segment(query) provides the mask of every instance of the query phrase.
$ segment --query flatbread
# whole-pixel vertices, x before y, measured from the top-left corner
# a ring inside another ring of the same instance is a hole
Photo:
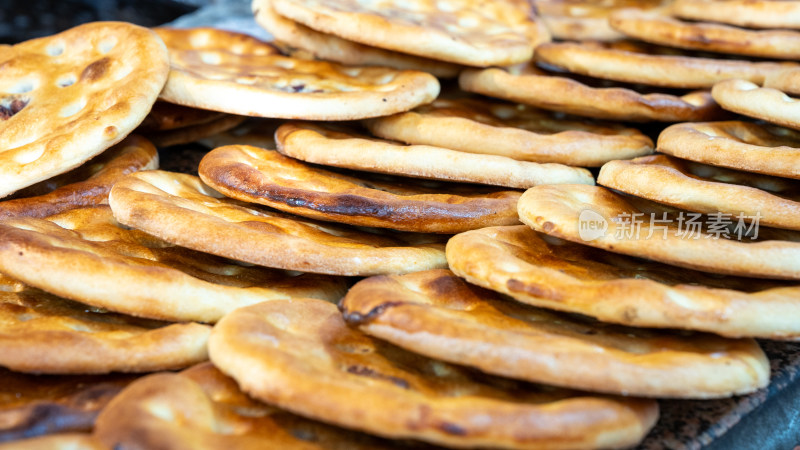
[[[17,442],[12,442],[4,444],[0,444],[0,450],[109,450],[89,434],[75,433],[65,433],[27,439]]]
[[[370,335],[428,357],[476,368],[486,373],[517,379],[597,392],[649,397],[712,398],[748,393],[767,385],[769,381],[769,361],[753,339],[732,340],[705,334],[684,335],[614,326],[581,318],[574,318],[520,304],[508,298],[469,284],[448,270],[434,270],[399,276],[370,277],[355,284],[340,304],[346,322]]]
[[[347,129],[328,127],[310,123],[290,123],[283,124],[276,132],[276,141],[280,152],[288,156],[313,163],[366,171],[447,181],[455,181],[503,186],[514,188],[525,188],[541,184],[555,184],[572,183],[593,184],[594,180],[590,172],[585,169],[550,163],[544,164],[515,160],[504,156],[475,154],[437,147],[418,145],[405,146],[399,143],[372,138],[352,132]]]
[[[247,118],[243,116],[233,115],[224,115],[223,117],[208,122],[170,130],[151,132],[146,135],[160,148],[178,145],[188,144],[232,129],[243,123]]]
[[[766,76],[762,87],[776,89],[788,94],[795,95],[800,95],[800,68],[791,68],[785,70],[771,73]]]
[[[652,153],[653,142],[638,130],[622,126],[567,119],[526,106],[488,100],[470,99],[447,100],[438,99],[430,105],[421,106],[410,112],[365,121],[369,130],[378,137],[395,140],[415,145],[427,145],[472,153],[497,155],[525,161],[595,167],[613,159],[627,159]]]
[[[0,218],[24,216],[29,217],[44,217],[74,208],[107,203],[108,194],[113,184],[122,177],[132,172],[158,168],[158,154],[156,149],[147,139],[134,135],[130,135],[118,144],[69,172],[18,191],[12,199],[0,202]]]
[[[458,65],[374,47],[343,39],[331,34],[322,33],[279,15],[272,9],[272,0],[253,0],[252,6],[256,22],[276,38],[273,44],[295,57],[307,54],[314,59],[332,61],[346,65],[390,67],[399,70],[417,70],[430,73],[440,78],[455,78],[462,68]]]
[[[650,217],[659,220],[665,218],[662,212],[652,212],[653,216],[636,207],[622,196],[601,187],[578,185],[540,186],[529,189],[521,198],[518,205],[521,220],[535,230],[563,239],[615,252],[662,262],[682,267],[714,273],[763,278],[800,279],[800,246],[795,233],[794,240],[763,239],[764,230],[759,230],[760,239],[752,240],[742,231],[741,241],[727,227],[725,220],[716,221],[724,226],[720,233],[710,233],[706,230],[692,230],[687,222],[689,218],[684,216],[686,226],[679,229],[680,217],[665,211],[667,223],[651,222]],[[580,229],[582,223],[605,223],[602,234],[589,236],[584,230],[583,235],[592,239],[582,239]],[[640,214],[638,223],[634,223],[633,214]],[[714,221],[700,218],[700,225]],[[584,219],[579,219],[583,211]]]
[[[123,139],[144,119],[165,83],[168,72],[168,56],[164,45],[152,31],[135,25],[119,22],[95,22],[82,25],[52,36],[27,41],[7,48],[0,55],[0,65],[4,66],[0,80],[0,163],[0,198],[28,186],[75,168]]]
[[[722,117],[722,111],[707,91],[695,91],[679,97],[674,95],[662,94],[641,94],[633,90],[622,88],[594,88],[566,77],[545,75],[531,65],[506,68],[493,68],[482,70],[469,69],[462,72],[459,78],[460,87],[464,90],[506,100],[522,103],[544,109],[609,120],[634,121],[644,122],[651,121],[675,122],[713,120]]]
[[[160,96],[162,100],[187,106],[249,116],[322,120],[346,120],[386,115],[408,110],[435,99],[439,92],[439,84],[435,77],[422,72],[397,70],[379,67],[344,66],[328,62],[304,60],[282,56],[270,45],[246,35],[210,28],[181,29],[171,28],[157,28],[157,32],[170,49],[171,69],[169,79]]]
[[[90,431],[93,427],[96,415],[120,391],[129,383],[135,379],[135,375],[97,375],[55,376],[33,375],[14,372],[0,368],[0,442],[7,442],[49,434]]]
[[[763,83],[766,76],[796,65],[792,63],[754,62],[739,60],[727,60],[702,57],[653,53],[647,46],[628,43],[614,44],[560,42],[543,44],[536,49],[536,61],[578,74],[616,81],[671,88],[692,89],[709,89],[717,82],[729,79],[743,79],[759,84]]]
[[[608,16],[616,9],[633,6],[645,9],[660,7],[672,0],[605,0],[601,2],[588,0],[534,0],[537,12],[554,39],[563,40],[588,41],[613,41],[625,38],[623,34],[611,28],[608,23]]]
[[[452,185],[408,179],[391,178],[382,180],[377,176],[362,173],[340,174],[300,162],[274,151],[248,146],[228,146],[215,149],[204,157],[199,166],[200,177],[207,185],[225,195],[242,201],[261,204],[283,211],[310,218],[361,226],[388,228],[405,231],[432,233],[454,233],[492,225],[519,224],[516,206],[521,192],[480,187]]]
[[[538,22],[528,1],[487,2],[476,0],[450,0],[446,1],[422,0],[410,3],[393,0],[377,3],[366,3],[353,0],[271,0],[275,12],[318,31],[368,45],[443,61],[473,66],[510,65],[531,59],[535,46],[550,39],[548,31]]]
[[[676,0],[671,7],[671,13],[684,19],[704,21],[713,17],[713,21],[750,28],[800,28],[800,3],[793,1],[754,0]]]
[[[220,112],[187,107],[163,101],[157,101],[149,113],[137,129],[138,132],[146,132],[170,130],[210,122],[214,120],[222,118],[226,115]]]
[[[362,450],[384,448],[407,448],[389,441],[315,422],[252,400],[239,389],[235,381],[223,374],[211,364],[203,364],[186,370],[180,374],[157,374],[139,380],[123,392],[98,418],[95,437],[110,448],[117,448],[200,449],[214,450],[223,448],[232,450],[266,448],[307,450],[316,449],[351,449]]]
[[[707,164],[769,175],[800,179],[800,134],[788,129],[738,121],[687,123],[672,125],[661,132],[658,139],[658,150],[663,153]]]
[[[750,82],[743,80],[728,80],[716,84],[712,90],[713,97],[721,107],[727,110],[750,117],[764,120],[768,122],[800,130],[800,106],[797,99],[789,96],[778,90],[771,88],[762,88]]]
[[[721,277],[621,255],[537,233],[526,226],[492,227],[459,234],[448,241],[447,252],[449,265],[453,271],[471,283],[506,294],[526,304],[593,317],[604,322],[640,327],[685,329],[709,332],[733,338],[750,337],[797,340],[800,336],[797,297],[800,288],[796,283],[729,277]]]
[[[147,372],[180,369],[207,359],[206,343],[211,327],[197,324],[167,324],[93,310],[84,305],[56,297],[35,289],[28,288],[20,292],[0,292],[0,365],[20,372],[58,374],[95,374],[113,372]],[[46,271],[56,279],[49,267],[40,266],[39,270]]]
[[[155,171],[136,173],[116,184],[110,196],[110,204],[116,217],[121,223],[138,228],[174,244],[236,260],[270,267],[338,275],[365,275],[408,272],[446,267],[443,239],[436,236],[392,233],[380,234],[301,219],[229,199],[205,185],[199,178],[189,175]]]
[[[657,44],[688,49],[708,51],[763,58],[780,59],[800,59],[800,32],[787,30],[752,30],[706,22],[710,19],[716,19],[716,13],[704,18],[705,22],[687,22],[660,14],[656,14],[631,8],[614,12],[608,19],[611,27],[633,38]]]
[[[108,206],[73,210],[51,217],[47,220],[22,218],[0,222],[0,271],[27,284],[60,296],[98,307],[136,316],[175,321],[214,322],[235,308],[271,299],[312,296],[332,301],[339,300],[346,286],[343,280],[330,277],[288,274],[284,272],[246,266],[209,255],[174,246],[142,232],[121,227],[113,218]]]
[[[291,302],[285,301],[260,304],[238,310],[221,321],[215,329],[211,345],[213,362],[221,370],[236,380],[244,391],[258,399],[307,417],[391,438],[410,438],[457,447],[532,448],[580,448],[629,446],[639,441],[653,424],[657,416],[656,404],[645,400],[595,396],[517,383],[476,374],[446,363],[432,360],[375,340],[347,326],[335,305],[314,300],[296,299]]]
[[[719,168],[663,155],[654,155],[625,161],[612,161],[603,166],[598,177],[598,184],[632,195],[682,209],[709,214],[719,213],[728,214],[733,218],[757,218],[759,225],[800,231],[800,182]]]
[[[229,130],[206,137],[198,140],[199,143],[210,149],[228,145],[249,145],[263,148],[272,149],[276,148],[276,144],[274,135],[276,130],[283,122],[278,120],[255,118],[250,118],[236,127]]]

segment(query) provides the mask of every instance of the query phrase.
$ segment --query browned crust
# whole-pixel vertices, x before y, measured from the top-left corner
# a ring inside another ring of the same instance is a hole
[[[727,110],[750,117],[764,120],[771,123],[795,129],[800,130],[800,106],[798,106],[798,99],[790,97],[779,90],[771,88],[763,88],[744,80],[728,80],[716,84],[712,90],[713,97],[721,107]]]
[[[556,237],[615,252],[662,262],[682,267],[714,273],[751,277],[800,280],[800,242],[776,239],[751,241],[746,237],[741,241],[723,238],[716,239],[704,232],[695,234],[697,238],[683,238],[678,227],[678,219],[672,215],[672,222],[664,229],[652,228],[647,214],[637,228],[641,231],[638,239],[628,237],[624,232],[626,225],[614,222],[614,218],[622,219],[625,214],[644,213],[620,195],[601,187],[580,185],[564,185],[560,186],[537,186],[526,191],[520,199],[518,206],[521,221],[536,230]],[[603,235],[591,241],[585,241],[579,237],[580,212],[589,209],[606,219],[608,227]],[[646,238],[652,229],[653,233],[651,240]],[[656,218],[663,217],[656,211]]]
[[[154,144],[160,148],[191,143],[232,129],[241,124],[247,119],[245,116],[231,115],[223,115],[223,117],[211,121],[170,130],[152,132],[147,134],[148,138],[152,140]]]
[[[89,434],[79,433],[63,433],[26,439],[18,442],[13,442],[5,444],[0,444],[0,450],[18,450],[22,449],[27,450],[108,450],[104,445]]]
[[[446,185],[437,189],[426,189],[412,179],[405,182],[399,180],[384,182],[355,174],[351,176],[338,174],[288,158],[275,151],[246,146],[227,146],[214,149],[202,159],[199,169],[201,179],[213,188],[231,198],[264,205],[306,217],[361,226],[379,227],[414,232],[455,233],[486,226],[518,223],[516,204],[521,192],[483,189],[458,189],[455,185],[450,193]]]
[[[638,130],[620,125],[561,119],[551,113],[520,105],[488,100],[468,99],[449,100],[437,99],[433,104],[419,107],[409,112],[365,121],[367,127],[377,136],[416,145],[428,145],[473,153],[507,156],[518,160],[594,167],[615,159],[626,159],[652,153],[653,142]]]
[[[785,93],[795,95],[800,95],[800,68],[794,68],[768,74],[764,80],[763,87],[776,89]]]
[[[137,128],[138,132],[146,132],[170,130],[210,122],[216,119],[223,117],[224,113],[182,106],[167,102],[161,101],[157,101],[153,106],[149,113]]]
[[[515,74],[503,69],[491,68],[483,70],[466,70],[459,76],[459,84],[464,90],[535,106],[539,108],[604,119],[647,122],[652,121],[679,122],[686,121],[713,120],[722,116],[722,111],[716,104],[709,93],[705,91],[696,91],[680,97],[663,94],[640,94],[632,90],[619,88],[593,88],[565,77],[530,74]]]
[[[800,136],[790,130],[760,125],[754,123],[738,121],[691,123],[675,124],[665,129],[660,133],[657,146],[659,151],[675,156],[707,164],[769,175],[800,179]]]
[[[800,183],[754,174],[740,172],[684,161],[667,155],[654,155],[626,161],[611,161],[602,167],[598,177],[598,184],[632,195],[686,210],[710,214],[719,212],[737,217],[759,217],[759,225],[800,231]]]
[[[749,30],[725,25],[703,22],[698,23],[686,22],[663,15],[650,13],[635,9],[627,9],[614,12],[609,18],[610,25],[615,29],[629,36],[649,42],[675,47],[776,59],[800,59],[800,32],[784,30]],[[715,18],[716,14],[703,19]]]
[[[115,185],[110,196],[110,204],[116,217],[120,222],[137,228],[177,245],[249,263],[292,270],[340,275],[366,275],[390,273],[403,273],[446,266],[441,239],[428,236],[394,234],[382,235],[299,219],[227,199],[203,184],[197,177],[158,171],[149,171],[131,175]]]
[[[335,305],[309,300],[296,299],[291,302],[258,305],[238,310],[225,318],[215,328],[211,345],[213,362],[224,372],[236,379],[244,391],[255,397],[302,415],[392,438],[412,438],[453,446],[488,446],[504,448],[575,448],[627,446],[639,441],[655,421],[657,414],[655,403],[641,400],[573,395],[565,392],[544,393],[515,385],[513,394],[486,382],[480,382],[459,368],[412,354],[398,348],[379,343],[346,326]]]
[[[647,53],[647,47],[626,49],[600,45],[596,43],[580,43],[563,42],[543,44],[537,47],[536,54],[537,61],[575,73],[603,79],[671,88],[696,89],[709,89],[717,82],[733,78],[744,79],[759,84],[763,83],[766,76],[795,66],[794,63],[753,62],[740,60],[726,60],[674,55],[653,54]]]
[[[56,214],[70,209],[107,203],[108,195],[114,183],[127,174],[140,170],[158,169],[158,156],[156,148],[147,139],[131,134],[123,141],[74,170],[59,177],[70,184],[61,185],[60,180],[49,180],[42,182],[41,189],[47,189],[47,185],[54,185],[58,187],[47,193],[33,196],[24,195],[29,188],[34,193],[38,188],[38,184],[19,192],[24,197],[0,202],[0,219],[12,217],[44,217]],[[70,182],[76,178],[81,181]]]
[[[355,284],[340,304],[346,321],[368,334],[429,357],[477,368],[484,372],[512,378],[590,391],[649,397],[711,398],[751,392],[766,385],[769,379],[769,362],[754,340],[731,340],[702,334],[683,336],[670,333],[611,326],[598,322],[580,320],[521,305],[503,296],[470,285],[449,271],[437,270],[398,276],[372,277]],[[488,266],[509,261],[505,256],[499,259],[488,259]]]

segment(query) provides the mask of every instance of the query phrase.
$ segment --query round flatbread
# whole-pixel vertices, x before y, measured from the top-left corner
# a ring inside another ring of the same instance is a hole
[[[284,122],[271,119],[250,118],[235,128],[200,139],[197,142],[210,149],[230,145],[248,145],[263,148],[272,149],[276,148],[276,144],[274,135],[277,128]]]
[[[753,339],[732,340],[705,334],[684,335],[614,326],[590,320],[569,317],[520,304],[498,294],[470,285],[446,269],[399,276],[370,277],[354,285],[340,304],[346,323],[368,334],[425,356],[476,368],[486,373],[517,379],[597,392],[649,397],[709,398],[724,397],[751,392],[767,385],[769,380],[769,361]]]
[[[17,442],[13,442],[5,444],[0,444],[0,450],[18,450],[22,449],[27,450],[108,450],[100,442],[88,434],[76,433],[64,433],[27,439]]]
[[[48,434],[90,431],[93,427],[96,416],[114,396],[137,376],[133,375],[112,374],[108,375],[96,375],[56,376],[34,375],[14,372],[0,368],[0,442],[6,442]]]
[[[480,70],[469,69],[462,72],[459,78],[460,87],[464,90],[533,106],[544,109],[609,120],[636,121],[644,122],[651,121],[677,122],[690,121],[713,120],[724,114],[707,91],[695,91],[680,97],[666,94],[641,94],[633,90],[622,88],[594,88],[566,77],[545,75],[530,65],[503,69],[495,68]]]
[[[598,177],[599,184],[618,191],[678,208],[708,214],[723,213],[735,219],[741,217],[751,221],[755,218],[759,225],[800,231],[800,182],[715,167],[683,160],[665,155],[654,155],[623,161],[612,161],[603,166]]]
[[[313,163],[366,171],[440,180],[496,185],[514,188],[525,188],[541,184],[583,183],[593,184],[594,180],[590,172],[585,169],[550,163],[542,164],[515,160],[504,156],[475,154],[431,146],[417,145],[404,146],[398,143],[376,139],[357,134],[345,129],[329,127],[310,123],[286,123],[276,131],[276,141],[280,152],[288,156]]]
[[[800,68],[792,68],[776,72],[769,73],[764,80],[763,87],[776,89],[788,94],[795,95],[800,95]]]
[[[161,99],[182,105],[242,115],[279,118],[299,118],[315,120],[346,120],[380,116],[405,111],[435,99],[439,92],[439,82],[430,74],[413,71],[401,71],[380,67],[351,67],[320,61],[303,60],[282,56],[273,46],[246,35],[210,28],[183,29],[157,28],[157,32],[169,48],[171,68],[168,81],[161,94]]]
[[[322,33],[277,14],[272,7],[272,0],[253,0],[252,6],[256,22],[273,35],[278,40],[272,43],[296,58],[306,53],[314,59],[327,60],[349,65],[390,67],[399,70],[416,70],[430,73],[440,78],[455,78],[462,68],[458,65],[374,47],[343,39],[331,34]]]
[[[163,320],[214,322],[235,308],[271,299],[309,296],[335,301],[342,296],[347,284],[341,279],[310,275],[298,275],[256,267],[248,267],[205,254],[174,246],[139,231],[121,227],[114,219],[108,206],[73,210],[45,219],[10,219],[0,223],[0,271],[27,284],[66,298],[122,313]]]
[[[588,0],[533,0],[538,14],[554,39],[563,40],[588,41],[613,41],[625,38],[623,34],[611,28],[608,23],[608,16],[617,9],[628,7],[648,8],[658,8],[669,2],[664,0],[605,0],[601,2]]]
[[[646,46],[626,42],[609,44],[560,42],[540,45],[536,51],[536,61],[578,74],[616,81],[671,88],[692,89],[705,89],[710,88],[719,81],[731,79],[743,79],[759,84],[770,74],[796,65],[792,63],[755,62],[737,60],[727,60],[655,53]]]
[[[797,99],[789,96],[778,90],[771,88],[762,88],[750,82],[743,80],[728,80],[716,84],[712,90],[713,97],[721,107],[727,110],[750,117],[764,120],[768,122],[800,130],[800,106]]]
[[[196,141],[216,135],[232,129],[243,123],[247,118],[243,116],[233,115],[224,115],[223,117],[204,123],[168,130],[151,132],[147,134],[148,138],[152,140],[154,144],[161,148],[192,143]]]
[[[266,303],[241,309],[224,318],[214,330],[211,347],[214,365],[237,381],[242,389],[251,396],[304,416],[386,437],[416,439],[457,447],[532,448],[579,448],[629,446],[639,441],[656,420],[656,403],[643,400],[592,396],[498,380],[487,375],[479,376],[461,368],[423,357],[375,340],[347,326],[335,305],[314,300],[296,299],[292,302]]]
[[[0,365],[21,372],[57,374],[90,374],[114,372],[145,372],[180,369],[207,359],[206,344],[211,328],[201,324],[167,324],[87,309],[86,305],[76,303],[56,297],[35,289],[28,288],[20,292],[0,292]],[[39,270],[51,270],[40,265]]]
[[[471,283],[506,294],[526,304],[593,317],[604,322],[640,327],[686,329],[709,332],[734,338],[747,337],[797,340],[800,336],[800,327],[797,316],[800,311],[796,300],[800,287],[791,283],[747,278],[721,277],[621,255],[537,233],[526,226],[492,227],[459,234],[448,241],[447,252],[449,265],[454,272]]]
[[[276,13],[321,32],[336,35],[345,39],[368,45],[443,61],[479,67],[520,63],[531,58],[535,46],[551,39],[546,29],[536,21],[531,5],[526,1],[488,2],[477,0],[450,0],[446,1],[424,0],[409,2],[394,0],[377,3],[367,3],[351,0],[270,0]]]
[[[389,441],[311,421],[253,400],[240,391],[235,382],[208,363],[188,369],[180,374],[156,374],[138,380],[125,389],[98,417],[94,436],[109,448],[156,448],[164,450],[193,449],[236,449],[276,448],[292,450],[329,449],[351,449],[362,450],[382,448],[405,448]]]
[[[446,267],[443,238],[433,235],[389,233],[380,234],[297,218],[229,199],[205,185],[199,178],[189,175],[158,171],[137,172],[115,185],[110,196],[110,204],[116,217],[121,223],[137,228],[174,244],[248,263],[293,270],[341,275],[365,275],[408,272]]]
[[[0,78],[0,177],[0,197],[75,168],[123,139],[144,119],[165,83],[169,68],[167,51],[158,36],[148,29],[122,22],[95,22],[82,25],[52,36],[27,41],[4,49],[0,54],[0,64],[3,68]]]
[[[69,172],[39,183],[17,192],[13,199],[0,202],[0,219],[19,216],[34,217],[44,217],[74,208],[97,205],[107,203],[108,194],[115,182],[127,174],[140,170],[158,169],[158,154],[156,149],[147,139],[134,135],[130,135],[120,143]]]
[[[711,165],[776,176],[800,179],[800,134],[792,130],[740,121],[728,121],[726,122],[686,123],[672,125],[661,132],[658,139],[658,150],[666,154]]]
[[[408,179],[391,178],[381,180],[380,176],[358,173],[350,175],[336,173],[288,158],[275,151],[248,146],[228,146],[215,149],[204,157],[199,166],[200,177],[208,185],[226,196],[247,202],[260,204],[305,217],[360,226],[379,227],[413,232],[454,233],[487,226],[519,223],[516,205],[521,192],[500,190],[482,187],[451,185]]]
[[[614,12],[609,18],[611,27],[633,38],[657,44],[688,49],[708,51],[763,58],[782,59],[800,59],[800,32],[787,30],[752,30],[706,22],[686,22],[661,14],[657,14],[632,8]],[[704,18],[703,20],[716,19],[716,14]]]
[[[226,114],[220,112],[187,107],[163,101],[157,101],[149,113],[137,129],[138,132],[146,132],[170,130],[209,122],[224,117]]]
[[[680,213],[663,211],[653,212],[638,208],[621,195],[601,187],[580,185],[540,186],[529,189],[521,198],[518,205],[521,220],[535,230],[563,239],[615,252],[662,262],[692,269],[715,273],[763,278],[800,279],[800,243],[795,233],[790,235],[795,241],[763,239],[766,230],[758,230],[762,238],[755,240],[748,236],[747,220],[738,225],[735,218],[721,216],[706,218],[698,217],[690,223],[691,216]],[[729,230],[731,225],[736,225],[738,230]],[[778,234],[786,238],[790,233]]]
[[[566,119],[527,106],[487,100],[471,99],[446,100],[438,98],[433,104],[419,107],[412,111],[391,116],[365,121],[369,130],[378,137],[395,140],[415,145],[426,145],[457,150],[470,153],[499,155],[525,161],[595,167],[613,159],[627,159],[652,153],[653,147],[652,141],[638,130],[621,126]]]
[[[703,21],[713,18],[713,21],[750,28],[800,28],[800,2],[794,1],[750,0],[677,0],[672,4],[670,12],[674,15],[685,19]]]

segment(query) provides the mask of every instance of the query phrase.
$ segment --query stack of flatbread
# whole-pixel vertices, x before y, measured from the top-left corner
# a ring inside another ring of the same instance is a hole
[[[148,30],[128,23],[98,22],[0,49],[0,275],[0,391],[0,441],[32,448],[547,448],[619,448],[639,444],[659,418],[658,399],[715,399],[753,393],[769,384],[769,361],[755,339],[792,340],[800,336],[800,135],[791,119],[768,117],[735,107],[767,104],[736,95],[780,96],[781,106],[761,108],[775,114],[791,106],[792,78],[796,72],[791,2],[752,1],[638,2],[428,0],[369,2],[350,0],[253,0],[254,19],[277,39],[272,43],[214,28]],[[157,169],[187,147],[202,154],[183,172]],[[738,112],[776,125],[733,117]]]

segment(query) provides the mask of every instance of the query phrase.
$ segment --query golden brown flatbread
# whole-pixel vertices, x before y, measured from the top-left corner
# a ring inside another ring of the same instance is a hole
[[[189,175],[155,171],[134,174],[116,184],[110,196],[110,204],[116,217],[121,223],[138,228],[174,244],[248,263],[299,271],[344,275],[364,275],[390,273],[403,273],[446,266],[442,238],[432,235],[389,233],[381,234],[293,217],[254,205],[228,199],[204,184],[199,178]]]
[[[335,305],[315,300],[297,300],[265,303],[237,310],[217,324],[212,339],[211,354],[215,365],[238,382],[244,391],[258,399],[307,417],[391,438],[412,438],[449,446],[511,448],[572,448],[611,447],[633,445],[645,435],[657,417],[656,403],[643,400],[596,396],[512,382],[474,373],[446,363],[432,360],[372,339],[358,331],[347,327]]]
[[[370,335],[425,356],[476,368],[483,372],[511,378],[597,392],[649,397],[712,398],[748,393],[767,385],[769,378],[769,362],[757,343],[752,339],[732,340],[704,334],[684,335],[614,326],[595,321],[571,317],[523,305],[503,296],[467,283],[448,270],[434,270],[399,276],[370,277],[354,285],[340,304],[345,321]],[[502,266],[502,261],[489,260]]]
[[[178,128],[207,123],[225,116],[225,114],[220,112],[188,107],[183,106],[163,101],[157,101],[153,107],[137,129],[137,132],[146,132],[172,130]]]
[[[135,25],[119,22],[95,22],[76,27],[58,34],[28,41],[6,48],[0,52],[0,64],[3,68],[0,90],[0,177],[0,198],[23,188],[73,169],[125,138],[145,117],[165,83],[168,72],[168,55],[163,43],[153,31]]]
[[[223,115],[223,117],[207,122],[174,129],[168,130],[151,132],[147,134],[148,138],[152,140],[154,144],[160,148],[192,143],[232,129],[243,123],[247,117],[236,115]]]
[[[676,328],[703,331],[730,337],[754,337],[774,339],[799,339],[800,329],[796,316],[800,310],[796,301],[800,287],[796,283],[720,276],[678,268],[668,265],[617,254],[538,233],[525,226],[491,227],[460,234],[450,239],[447,248],[448,263],[453,271],[471,283],[506,294],[521,302],[541,307],[585,315],[606,322],[639,327]]]
[[[0,271],[27,284],[66,298],[122,313],[163,320],[214,322],[235,308],[269,299],[311,296],[332,301],[338,300],[347,286],[343,279],[305,274],[298,275],[259,267],[250,267],[217,257],[175,246],[140,231],[120,226],[113,217],[109,206],[71,210],[44,220],[24,218],[6,220],[0,223]]]
[[[800,4],[794,1],[752,0],[676,0],[669,11],[676,16],[691,20],[705,21],[713,18],[713,21],[750,28],[786,28],[795,29],[800,28]]]
[[[712,90],[713,97],[722,108],[746,116],[767,121],[771,123],[795,129],[800,129],[800,105],[796,99],[779,90],[772,88],[760,87],[750,82],[736,79],[724,81],[716,84]]]
[[[671,2],[671,0],[605,0],[601,1],[585,0],[534,0],[534,4],[541,19],[550,32],[554,39],[563,40],[586,41],[613,41],[625,38],[623,34],[611,28],[608,22],[608,16],[614,11],[621,8],[632,7],[647,9],[660,7]]]

